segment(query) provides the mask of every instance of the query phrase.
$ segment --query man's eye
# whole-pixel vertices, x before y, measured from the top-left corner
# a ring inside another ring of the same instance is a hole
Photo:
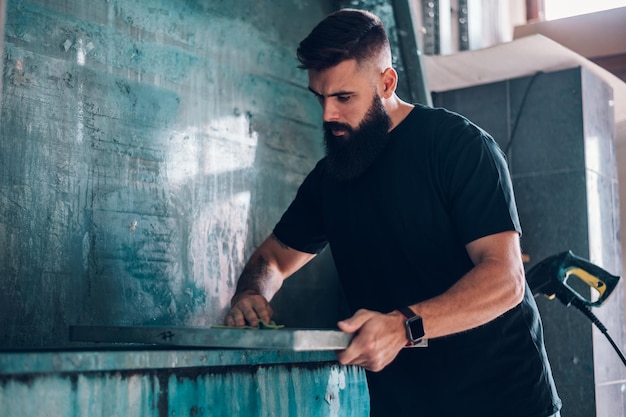
[[[346,102],[350,101],[351,97],[352,96],[346,95],[347,96],[339,95],[341,96],[337,96],[338,101],[342,103],[346,103]]]

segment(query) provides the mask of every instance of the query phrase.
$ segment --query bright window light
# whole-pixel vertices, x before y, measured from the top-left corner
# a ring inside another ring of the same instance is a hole
[[[544,0],[545,18],[547,20],[551,20],[584,14],[621,7],[626,7],[626,0],[551,0]]]

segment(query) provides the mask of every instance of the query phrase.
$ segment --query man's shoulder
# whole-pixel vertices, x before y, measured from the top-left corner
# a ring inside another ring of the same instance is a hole
[[[464,136],[470,136],[479,134],[480,129],[463,116],[447,109],[417,104],[402,122],[394,129],[394,133],[400,137],[404,137],[419,138],[418,142],[420,146],[426,146],[430,143],[436,146],[435,144],[445,144],[446,141],[455,141]]]
[[[473,124],[464,116],[448,109],[440,107],[433,107],[421,104],[414,104],[414,107],[400,124],[398,127],[403,127],[412,128],[419,127],[420,131],[428,128],[437,129],[443,126],[451,127],[452,126],[467,126]]]

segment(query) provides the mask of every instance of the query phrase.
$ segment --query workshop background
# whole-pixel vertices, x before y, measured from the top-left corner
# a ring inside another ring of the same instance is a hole
[[[361,1],[265,0],[0,0],[2,71],[0,94],[0,415],[46,415],[368,415],[367,392],[362,370],[334,364],[332,352],[298,354],[250,351],[242,352],[95,344],[70,340],[69,325],[132,325],[209,326],[221,323],[245,260],[270,232],[302,181],[323,153],[320,109],[294,56],[298,43],[327,13],[342,7],[368,8],[382,17],[389,32],[400,77],[399,95],[404,99],[447,107],[465,114],[493,134],[509,158],[524,233],[522,244],[528,266],[567,249],[620,276],[624,257],[620,233],[626,214],[618,199],[626,200],[626,103],[626,7],[546,22],[541,0],[365,0]],[[626,369],[609,343],[580,311],[539,297],[546,341],[565,417],[626,417]],[[273,301],[277,321],[290,327],[331,328],[347,314],[328,249],[288,281]],[[605,304],[594,310],[623,351],[626,347],[623,283]],[[436,79],[450,63],[474,60],[494,71],[463,84],[480,65],[457,66],[456,86]],[[539,62],[544,47],[575,60],[521,71],[516,59]]]

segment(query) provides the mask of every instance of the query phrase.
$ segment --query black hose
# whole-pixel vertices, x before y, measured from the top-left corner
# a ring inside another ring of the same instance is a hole
[[[575,306],[577,309],[587,316],[606,337],[609,341],[619,356],[623,364],[626,366],[626,359],[624,355],[612,338],[610,336],[607,329],[600,321],[595,314],[593,314],[588,306],[583,304],[579,299],[575,298],[571,301],[571,305]]]
[[[509,140],[504,152],[507,157],[510,149],[516,136],[517,131],[518,127],[525,105],[528,95],[535,81],[539,75],[543,74],[542,70],[534,73],[527,84],[522,97],[521,102],[518,108],[518,112],[513,125],[511,132],[509,136]]]

